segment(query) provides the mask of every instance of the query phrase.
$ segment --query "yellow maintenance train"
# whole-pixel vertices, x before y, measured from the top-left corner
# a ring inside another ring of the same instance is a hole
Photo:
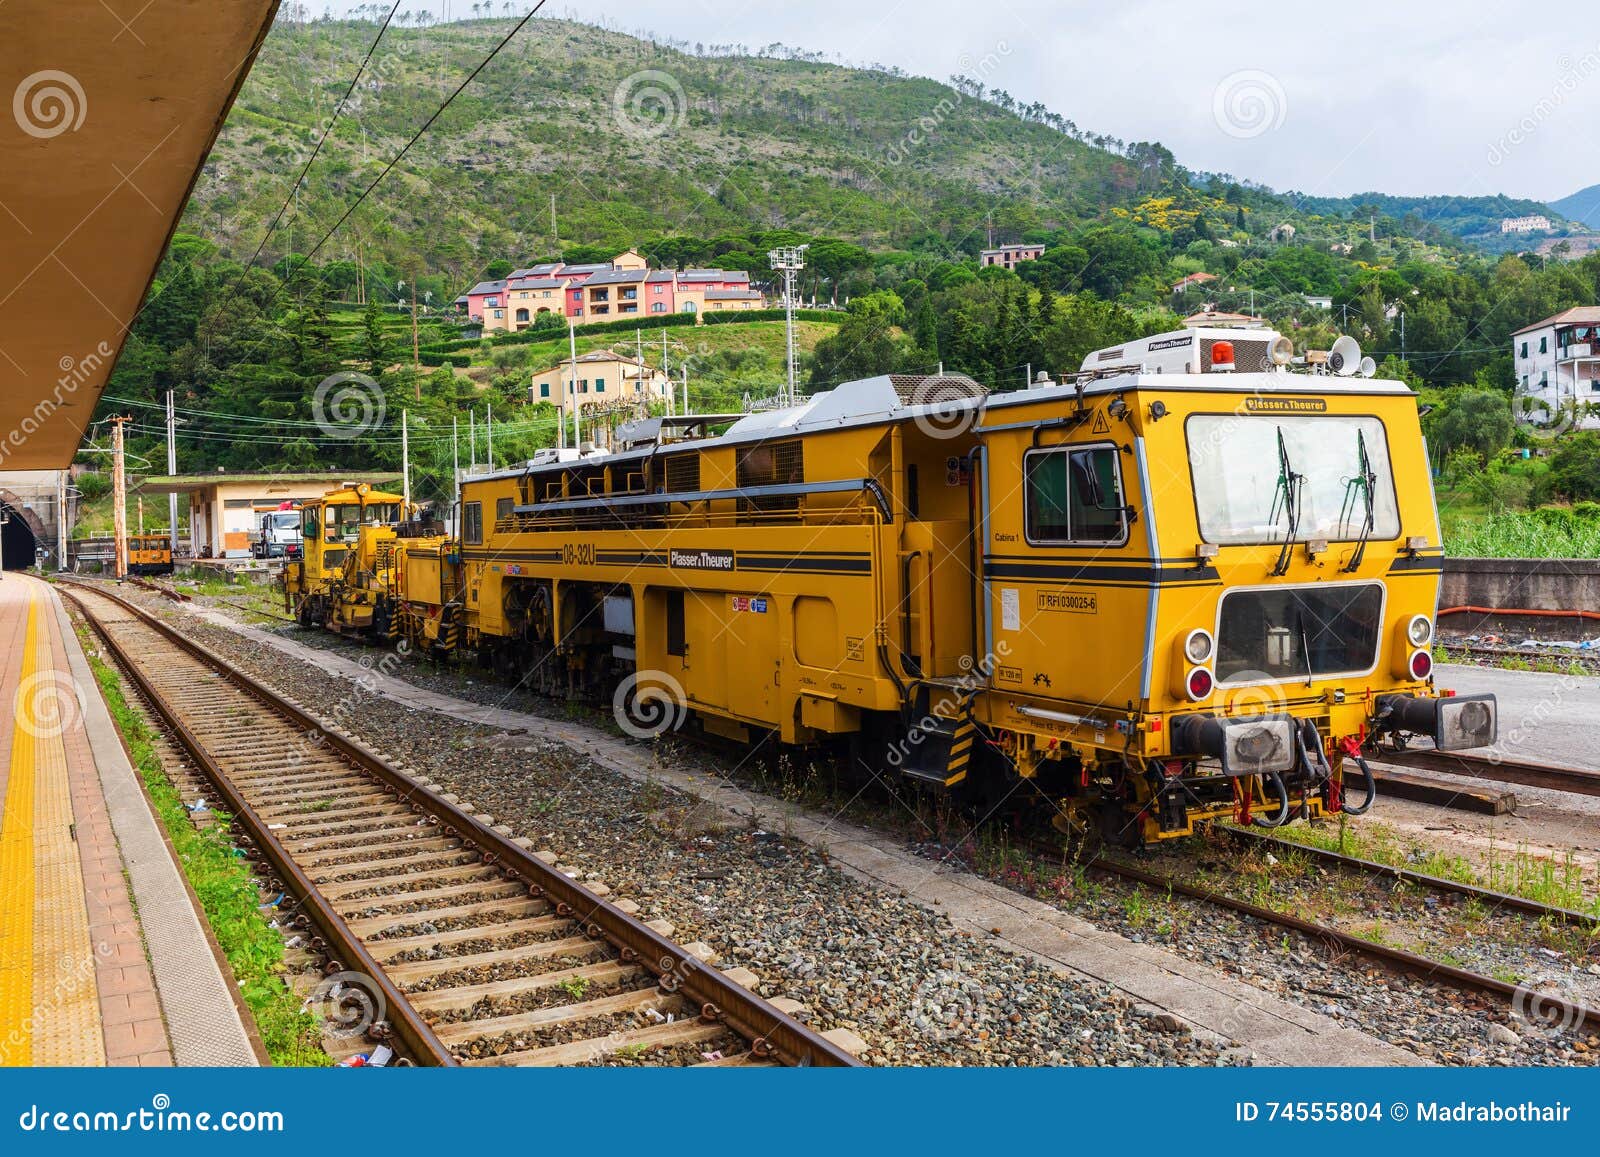
[[[886,376],[847,383],[787,409],[744,415],[646,418],[618,428],[609,450],[563,450],[462,484],[456,537],[406,519],[396,496],[346,490],[305,506],[305,558],[285,569],[286,600],[305,623],[399,639],[436,654],[463,652],[542,693],[612,698],[622,727],[643,736],[686,724],[734,740],[845,745],[869,767],[933,786],[1050,809],[1058,826],[1125,844],[1181,836],[1220,816],[1266,825],[1370,807],[1374,787],[1363,757],[1378,744],[1423,735],[1451,750],[1493,743],[1498,722],[1493,696],[1458,697],[1434,689],[1431,652],[1442,548],[1415,396],[1401,383],[1375,379],[1348,338],[1312,368],[1272,331],[1197,328],[1097,351],[1069,378],[993,395],[963,377]]]

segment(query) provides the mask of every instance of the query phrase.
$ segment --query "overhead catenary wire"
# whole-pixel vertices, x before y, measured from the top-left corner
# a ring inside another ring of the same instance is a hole
[[[399,7],[401,0],[396,0],[373,39],[344,93],[322,130],[310,155],[305,162],[258,245],[230,286],[224,300],[224,305],[230,305],[243,279],[254,265],[278,227],[294,198],[301,188],[310,169],[315,162],[361,78],[365,73],[377,48]]]
[[[340,217],[323,235],[315,245],[303,255],[299,264],[288,271],[283,281],[283,286],[290,284],[295,274],[304,268],[355,211],[456,99],[545,5],[548,0],[539,0],[530,9],[415,132],[407,142]]]

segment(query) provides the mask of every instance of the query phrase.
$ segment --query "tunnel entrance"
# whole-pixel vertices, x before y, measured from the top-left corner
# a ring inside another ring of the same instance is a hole
[[[0,529],[0,551],[3,555],[4,569],[8,571],[23,569],[34,565],[37,545],[37,540],[33,529],[21,513],[5,503],[0,502],[0,514],[5,520]]]

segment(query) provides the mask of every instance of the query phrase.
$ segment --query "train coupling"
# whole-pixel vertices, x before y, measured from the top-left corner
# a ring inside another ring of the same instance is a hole
[[[1175,751],[1194,752],[1217,759],[1225,776],[1238,777],[1283,773],[1295,768],[1299,760],[1296,720],[1287,715],[1262,715],[1232,719],[1200,714],[1185,714],[1172,719],[1172,737]]]
[[[1493,693],[1427,698],[1408,695],[1381,695],[1375,701],[1374,724],[1379,731],[1400,731],[1432,737],[1437,749],[1443,751],[1464,750],[1492,745],[1498,738],[1497,700]]]

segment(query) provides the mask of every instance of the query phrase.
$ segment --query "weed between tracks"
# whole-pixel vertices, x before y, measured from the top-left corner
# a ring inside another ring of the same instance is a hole
[[[236,855],[228,835],[227,815],[218,812],[218,823],[202,830],[193,824],[178,792],[170,783],[155,748],[153,732],[124,696],[119,673],[101,657],[95,639],[82,624],[76,628],[113,720],[125,740],[133,764],[233,972],[243,998],[253,1015],[273,1064],[314,1067],[331,1064],[320,1044],[320,1027],[284,979],[284,941],[259,909],[260,894],[247,862]]]

